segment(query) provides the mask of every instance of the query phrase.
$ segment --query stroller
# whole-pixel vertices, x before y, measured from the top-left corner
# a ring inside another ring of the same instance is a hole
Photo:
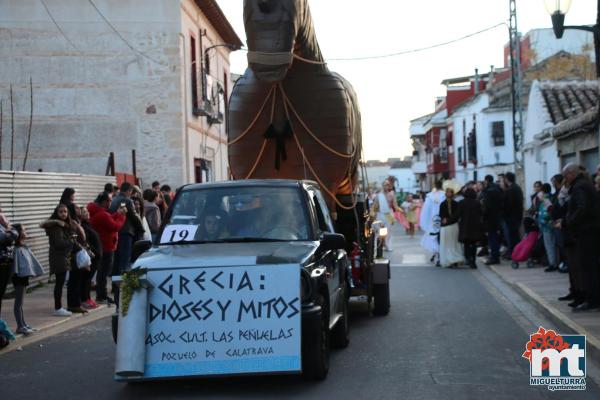
[[[527,217],[523,220],[523,224],[526,235],[525,236],[514,249],[511,256],[512,260],[512,269],[519,269],[519,262],[527,262],[527,268],[533,268],[534,264],[533,256],[536,250],[539,246],[539,243],[542,237],[541,233],[535,220],[531,217]]]

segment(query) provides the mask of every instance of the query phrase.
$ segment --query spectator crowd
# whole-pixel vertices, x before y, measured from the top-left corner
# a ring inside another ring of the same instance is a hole
[[[420,218],[420,225],[425,232],[421,244],[433,254],[432,261],[438,266],[451,268],[463,263],[477,269],[477,256],[486,256],[485,265],[499,264],[502,258],[511,262],[512,267],[517,269],[524,261],[529,269],[538,264],[544,265],[546,273],[556,271],[569,274],[569,291],[558,300],[567,301],[576,313],[600,308],[600,189],[600,167],[592,174],[579,165],[571,163],[565,166],[562,173],[553,176],[550,183],[536,182],[531,196],[525,200],[522,188],[516,183],[515,174],[511,172],[494,177],[488,174],[482,182],[469,182],[462,187],[452,180],[436,182],[436,188],[427,195]]]
[[[392,180],[385,181],[382,192],[369,196],[374,215],[387,226],[399,221],[412,238],[418,226],[425,232],[420,243],[433,254],[431,260],[436,266],[453,268],[463,263],[477,269],[477,258],[486,256],[485,265],[499,264],[502,258],[510,261],[516,270],[524,261],[529,268],[541,263],[547,272],[569,273],[569,291],[558,300],[567,301],[576,313],[600,308],[600,187],[600,168],[592,175],[579,165],[569,164],[549,183],[535,182],[532,196],[526,199],[514,173],[501,174],[495,178],[489,174],[482,182],[471,181],[462,186],[452,180],[436,182],[435,189],[427,195],[395,194]],[[119,290],[117,285],[108,286],[108,279],[130,269],[134,244],[138,239],[155,240],[172,197],[171,188],[158,182],[142,192],[139,187],[125,181],[118,188],[109,182],[90,204],[78,204],[76,190],[67,187],[49,218],[40,224],[48,237],[50,274],[54,277],[54,315],[63,317],[97,308],[101,304],[118,304]],[[21,224],[11,222],[0,210],[0,308],[8,284],[12,282],[15,299],[13,309],[17,333],[28,335],[36,330],[25,321],[23,305],[30,278],[42,275],[44,270],[27,245],[27,233]],[[8,344],[8,340],[14,336],[4,320],[0,319],[0,348]],[[392,251],[391,230],[384,243],[385,250]],[[66,285],[66,308],[63,302],[63,291]]]
[[[61,197],[49,218],[40,224],[48,237],[49,247],[49,272],[54,278],[54,316],[65,317],[77,313],[86,313],[102,304],[118,304],[119,290],[117,285],[107,286],[109,277],[119,275],[131,267],[133,244],[138,240],[148,240],[155,239],[172,198],[171,187],[153,181],[152,187],[141,192],[140,187],[124,182],[118,187],[109,182],[90,204],[78,204],[76,191],[72,188],[65,188]],[[14,314],[17,328],[16,333],[28,335],[36,331],[24,321],[23,304],[26,291],[30,278],[43,275],[43,268],[27,246],[27,234],[22,224],[12,223],[0,210],[0,309],[8,284],[12,283],[14,290]],[[0,318],[0,349],[8,344],[8,340],[14,337],[6,322]],[[63,291],[66,285],[66,301],[63,305]]]

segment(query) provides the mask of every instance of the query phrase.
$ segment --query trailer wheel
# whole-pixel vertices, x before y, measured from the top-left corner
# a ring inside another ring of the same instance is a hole
[[[323,295],[319,295],[317,302],[322,307],[320,312],[314,318],[313,323],[303,328],[308,330],[305,334],[305,340],[303,340],[302,362],[303,366],[303,375],[306,379],[313,380],[324,380],[327,376],[329,368],[330,344],[329,317],[329,312]]]
[[[111,318],[111,325],[112,337],[115,344],[117,343],[118,333],[118,314],[114,314]]]
[[[389,283],[384,284],[373,284],[373,291],[374,303],[373,314],[379,316],[384,316],[389,313],[390,305],[390,298]]]
[[[343,303],[342,308],[342,317],[338,321],[331,333],[331,341],[332,347],[339,348],[346,348],[349,344],[350,340],[349,335],[350,331],[349,320],[349,309],[348,298],[345,292],[341,299]]]

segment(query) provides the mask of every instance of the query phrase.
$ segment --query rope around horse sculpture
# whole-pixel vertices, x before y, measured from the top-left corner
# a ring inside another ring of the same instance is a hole
[[[271,96],[274,92],[276,88],[276,85],[273,85],[266,97],[259,110],[247,129],[242,132],[236,139],[227,143],[228,146],[232,145],[238,142],[244,138],[251,130],[255,125],[262,114],[267,103]]]
[[[345,210],[351,210],[355,208],[358,200],[357,196],[354,196],[352,207],[346,206],[339,201],[335,193],[331,192],[323,182],[308,159],[305,154],[304,149],[299,140],[293,125],[290,113],[290,109],[296,118],[309,135],[326,150],[339,157],[350,159],[354,157],[358,146],[354,145],[351,154],[345,154],[337,151],[326,144],[311,130],[296,109],[287,95],[281,83],[277,83],[272,86],[257,113],[247,128],[243,131],[241,135],[232,141],[228,142],[228,145],[232,145],[243,139],[253,128],[264,111],[269,100],[271,100],[270,124],[273,122],[275,110],[277,93],[278,88],[281,94],[286,117],[290,123],[290,126],[296,145],[302,156],[303,162],[309,169],[321,187],[335,202],[339,207]],[[249,172],[244,179],[249,179],[255,172],[264,154],[269,139],[264,139],[255,162]],[[293,54],[293,58],[312,64],[327,64],[324,62],[309,60],[295,54]],[[351,174],[351,165],[349,162],[348,177],[351,194],[354,190],[352,183]],[[231,175],[235,178],[235,175],[231,171]]]
[[[294,127],[291,121],[289,112],[288,107],[286,102],[284,102],[284,109],[287,117],[290,122],[290,127],[292,131],[292,135],[299,150],[302,155],[304,163],[309,169],[319,184],[322,190],[324,190],[335,202],[337,206],[345,210],[354,210],[358,201],[358,196],[354,196],[353,202],[353,206],[346,206],[339,201],[334,193],[332,193],[322,181],[309,160],[306,158],[303,147],[300,143],[297,135],[296,135]],[[349,183],[352,194],[354,190],[352,183],[351,176],[349,174]],[[351,163],[349,163],[349,173],[351,168]]]

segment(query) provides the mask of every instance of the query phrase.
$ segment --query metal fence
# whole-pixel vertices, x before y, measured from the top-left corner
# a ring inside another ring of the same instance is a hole
[[[39,227],[40,223],[49,218],[58,203],[64,188],[69,187],[74,188],[76,192],[76,204],[85,205],[94,200],[103,189],[106,183],[115,183],[115,178],[111,176],[99,176],[72,174],[22,172],[6,171],[0,171],[0,205],[3,211],[12,223],[20,223],[24,225],[28,235],[27,244],[48,272],[48,239],[44,230]]]

